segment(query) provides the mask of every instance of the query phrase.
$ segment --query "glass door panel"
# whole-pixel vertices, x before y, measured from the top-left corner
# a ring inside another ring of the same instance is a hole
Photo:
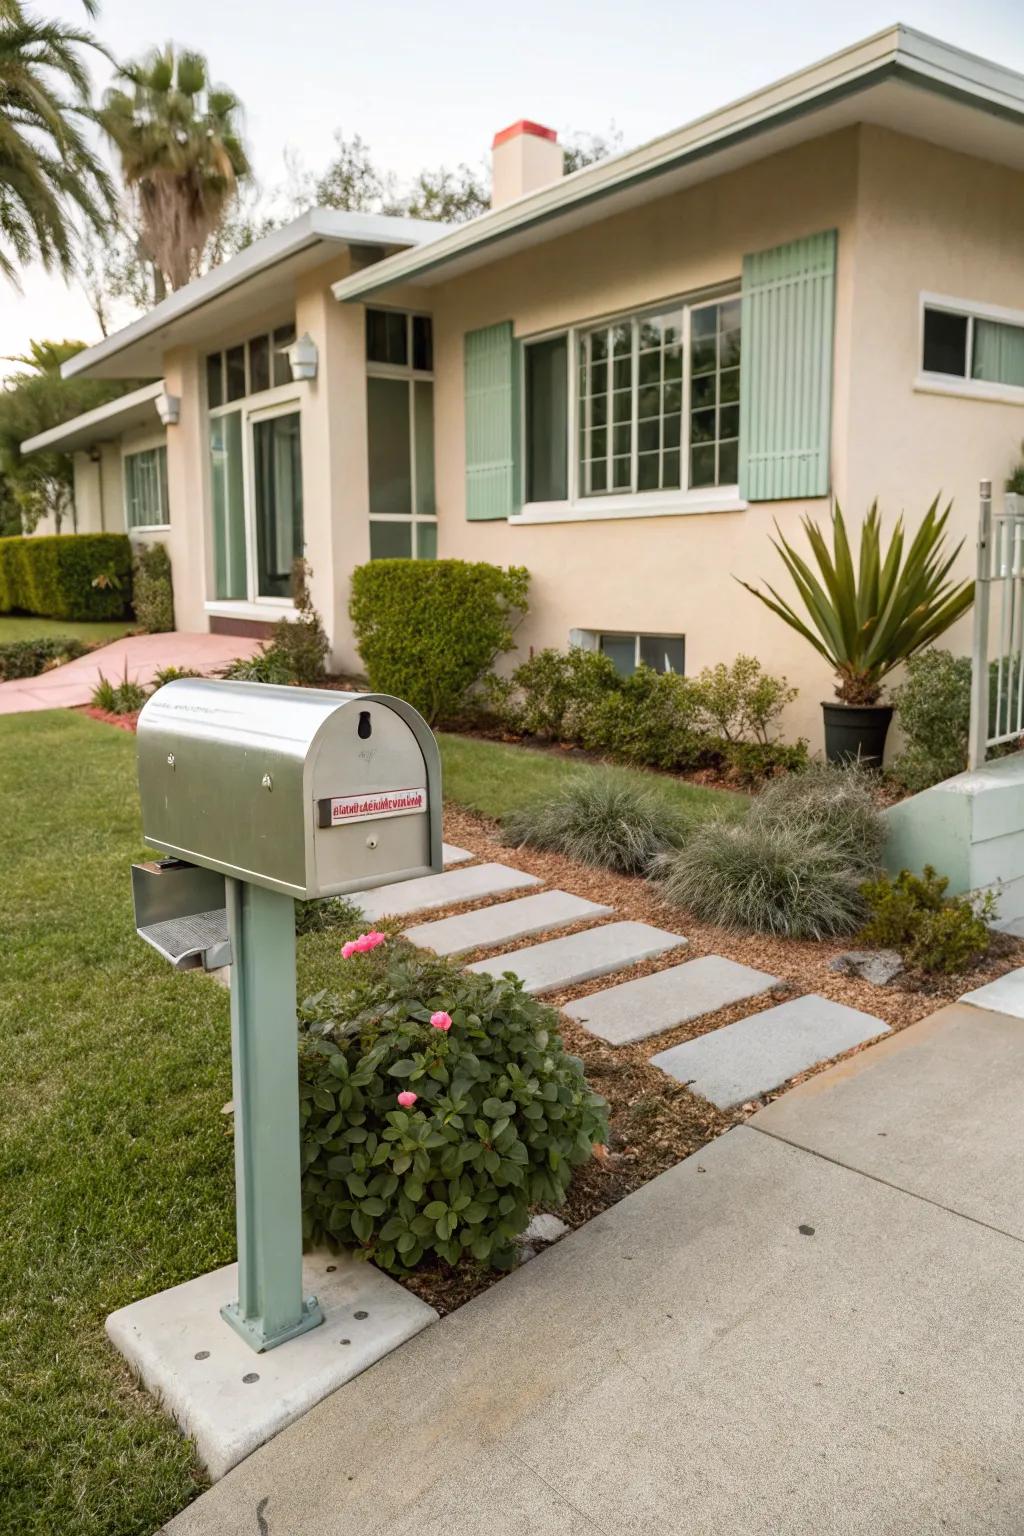
[[[300,434],[300,413],[296,411],[252,422],[253,470],[257,568],[256,592],[259,597],[286,598],[290,596],[292,563],[303,554],[302,484]]]
[[[243,599],[247,597],[247,576],[241,412],[236,411],[210,420],[211,477],[214,556],[214,592],[217,599]]]

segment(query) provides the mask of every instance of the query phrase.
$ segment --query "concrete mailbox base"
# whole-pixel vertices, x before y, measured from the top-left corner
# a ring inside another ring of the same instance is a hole
[[[256,1354],[220,1316],[220,1308],[238,1294],[237,1265],[233,1264],[134,1303],[108,1316],[106,1327],[110,1339],[138,1373],[144,1385],[193,1441],[212,1479],[217,1480],[250,1453],[331,1393],[437,1319],[436,1311],[368,1263],[321,1251],[304,1257],[303,1288],[317,1294],[325,1319],[322,1325],[263,1354]]]

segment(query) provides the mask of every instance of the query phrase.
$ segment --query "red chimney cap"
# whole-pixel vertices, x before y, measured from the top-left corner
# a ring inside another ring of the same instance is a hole
[[[526,134],[553,141],[557,141],[557,131],[530,120],[522,119],[495,134],[492,145],[492,149],[520,135]]]

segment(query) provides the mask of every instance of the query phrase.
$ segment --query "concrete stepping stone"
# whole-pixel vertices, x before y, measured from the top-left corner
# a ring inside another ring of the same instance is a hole
[[[405,930],[404,936],[414,944],[431,950],[441,956],[457,955],[482,947],[501,944],[567,925],[585,919],[610,915],[613,909],[559,890],[552,890],[414,926]]]
[[[469,861],[477,856],[469,850],[443,842],[442,850],[443,862],[446,868]]]
[[[813,994],[792,1000],[663,1051],[649,1059],[653,1064],[724,1110],[772,1090],[801,1071],[875,1037],[890,1033],[889,1027],[874,1016]]]
[[[485,898],[519,888],[542,884],[537,877],[498,863],[485,863],[385,885],[360,893],[352,898],[367,919],[376,920],[385,916],[403,916],[424,910]]]
[[[628,981],[570,1003],[563,1010],[594,1035],[614,1045],[638,1041],[763,992],[778,984],[776,977],[717,955],[704,956],[656,973]]]
[[[1018,1018],[1024,1018],[1024,967],[1021,967],[963,995],[961,1001],[972,1005]]]
[[[471,971],[499,977],[509,970],[521,978],[528,993],[537,993],[562,988],[621,969],[687,943],[686,938],[641,922],[622,921],[566,936],[478,962],[467,968]]]

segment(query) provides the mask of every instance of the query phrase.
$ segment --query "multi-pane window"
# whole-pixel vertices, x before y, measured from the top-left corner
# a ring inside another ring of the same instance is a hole
[[[290,384],[292,380],[290,365],[283,350],[293,344],[297,336],[294,321],[270,331],[250,338],[245,342],[219,352],[209,354],[206,359],[207,403],[211,410],[282,385]]]
[[[597,638],[599,650],[610,659],[618,672],[624,676],[631,676],[640,665],[645,665],[660,673],[673,672],[683,674],[685,661],[685,637],[667,635],[600,633]]]
[[[436,558],[437,529],[434,493],[434,454],[432,325],[430,317],[398,311],[368,309],[366,317],[367,403],[371,558]]]
[[[924,309],[922,366],[923,372],[1024,388],[1024,327],[992,319],[979,314],[926,305]]]
[[[524,361],[525,501],[529,502],[695,490],[738,483],[740,324],[739,298],[690,305],[680,303],[527,344]],[[571,406],[576,424],[576,450],[570,478],[566,452]],[[576,358],[570,380],[567,355]]]
[[[129,530],[165,526],[169,523],[169,503],[167,487],[166,448],[161,445],[124,455],[123,463],[126,524]]]

